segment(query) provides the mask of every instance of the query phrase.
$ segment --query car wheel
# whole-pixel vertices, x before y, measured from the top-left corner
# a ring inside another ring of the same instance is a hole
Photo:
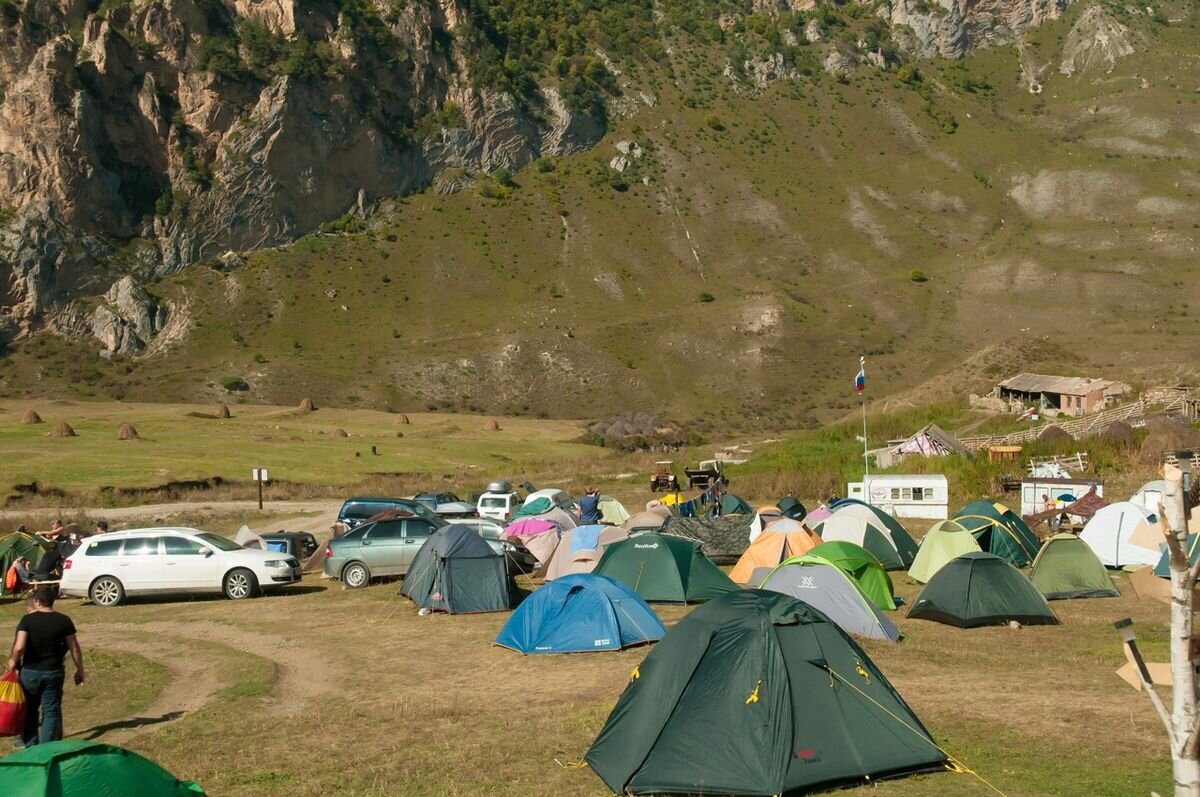
[[[125,597],[125,592],[121,583],[118,579],[112,576],[102,576],[93,582],[89,590],[89,597],[95,605],[106,607],[116,606],[123,602]]]
[[[370,572],[366,565],[360,562],[353,562],[345,567],[342,574],[342,580],[346,587],[350,589],[356,589],[363,588],[369,585],[371,577]]]
[[[226,597],[231,600],[243,600],[254,596],[258,590],[258,583],[254,574],[250,570],[239,568],[229,572],[224,578],[223,590]]]

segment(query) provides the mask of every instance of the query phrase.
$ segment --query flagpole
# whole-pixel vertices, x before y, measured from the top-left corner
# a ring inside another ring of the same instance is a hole
[[[860,356],[860,369],[864,376],[864,388],[862,392],[863,428],[863,438],[864,452],[863,456],[864,474],[864,493],[868,503],[870,503],[869,485],[867,483],[869,476],[868,444],[867,439],[867,414],[866,409],[867,399],[865,391],[865,356]]]

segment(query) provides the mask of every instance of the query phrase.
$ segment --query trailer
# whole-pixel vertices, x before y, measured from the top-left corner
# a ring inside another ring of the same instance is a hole
[[[933,519],[948,519],[948,482],[945,476],[940,474],[884,474],[867,476],[865,482],[852,482],[847,485],[847,496],[873,505],[897,517]]]

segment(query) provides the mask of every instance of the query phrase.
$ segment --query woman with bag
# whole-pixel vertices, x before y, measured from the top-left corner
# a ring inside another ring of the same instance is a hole
[[[7,664],[7,671],[20,669],[20,681],[26,696],[26,714],[23,741],[26,746],[54,741],[62,737],[62,700],[65,677],[64,660],[67,651],[71,653],[75,669],[74,680],[77,686],[85,682],[82,652],[77,640],[75,626],[69,617],[53,610],[55,596],[53,588],[41,587],[35,593],[33,610],[25,615],[18,624],[12,655]]]

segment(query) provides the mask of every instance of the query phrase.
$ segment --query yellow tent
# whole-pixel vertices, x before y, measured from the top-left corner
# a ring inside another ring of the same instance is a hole
[[[730,577],[735,583],[748,584],[752,581],[755,571],[761,568],[772,569],[790,557],[803,555],[821,542],[819,537],[802,526],[800,530],[779,531],[768,528],[758,535],[746,550],[730,572]]]

